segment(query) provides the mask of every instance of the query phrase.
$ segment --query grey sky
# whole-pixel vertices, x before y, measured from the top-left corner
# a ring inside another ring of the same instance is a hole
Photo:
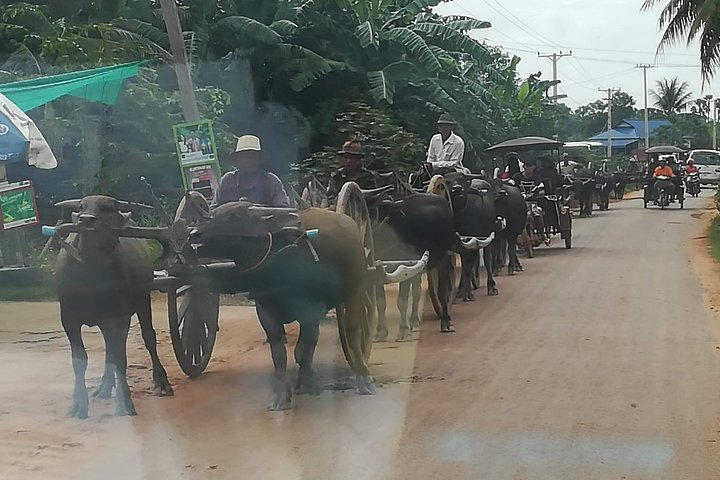
[[[677,77],[689,83],[695,99],[702,94],[697,45],[686,48],[684,44],[666,50],[664,54],[656,58],[655,51],[661,36],[657,24],[661,5],[648,12],[641,12],[642,0],[609,0],[601,3],[584,0],[456,0],[438,5],[437,13],[464,15],[492,22],[492,28],[473,32],[474,37],[499,46],[522,59],[519,65],[520,74],[525,76],[542,70],[544,79],[552,79],[552,63],[549,59],[536,57],[539,50],[543,54],[572,50],[574,56],[561,59],[558,64],[558,76],[562,81],[558,92],[569,95],[563,102],[572,108],[597,100],[604,95],[597,88],[620,88],[634,96],[639,109],[643,105],[642,70],[633,68],[638,63],[656,64],[658,68],[648,69],[648,88],[652,89],[657,79]],[[720,94],[707,86],[704,93]],[[650,96],[649,105],[653,103]]]

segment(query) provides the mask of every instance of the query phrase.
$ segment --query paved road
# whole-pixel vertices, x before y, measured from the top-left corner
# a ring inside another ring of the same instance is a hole
[[[91,418],[81,421],[62,418],[71,387],[69,353],[59,329],[55,304],[0,304],[0,375],[5,384],[0,393],[0,477],[14,479],[55,478],[96,479],[190,478],[195,479],[423,479],[548,480],[569,479],[720,479],[720,359],[718,321],[704,301],[687,244],[697,232],[705,199],[691,199],[684,211],[643,210],[640,201],[627,200],[592,218],[575,221],[574,249],[540,249],[536,258],[524,260],[525,273],[497,280],[502,295],[455,306],[456,334],[442,335],[429,314],[417,341],[377,345],[371,365],[381,387],[376,397],[359,397],[346,390],[350,376],[342,358],[333,324],[323,325],[317,363],[327,389],[320,397],[300,397],[290,413],[268,412],[270,358],[251,308],[225,307],[216,357],[207,374],[194,382],[183,378],[174,364],[164,335],[162,352],[177,391],[174,399],[149,396],[147,363],[136,328],[129,347],[138,418],[113,418],[111,400],[91,401]],[[87,333],[91,352],[90,385],[99,380],[102,356],[97,335]],[[159,325],[165,320],[160,303],[155,307]]]

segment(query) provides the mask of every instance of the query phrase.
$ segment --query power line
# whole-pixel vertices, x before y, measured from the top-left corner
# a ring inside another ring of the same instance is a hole
[[[552,60],[553,66],[553,82],[555,82],[553,86],[553,95],[552,99],[554,103],[557,103],[557,99],[566,97],[566,95],[562,97],[558,95],[557,84],[558,79],[557,64],[560,59],[564,57],[568,57],[572,56],[572,50],[568,53],[563,53],[561,50],[559,53],[545,54],[541,54],[538,52],[538,57],[543,58],[548,58]]]

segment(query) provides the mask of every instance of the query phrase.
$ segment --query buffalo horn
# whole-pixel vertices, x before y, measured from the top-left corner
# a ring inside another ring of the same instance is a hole
[[[488,247],[493,241],[495,236],[494,232],[491,232],[489,236],[485,238],[477,237],[463,237],[461,238],[463,248],[469,250],[477,250]]]
[[[384,206],[387,206],[400,207],[404,205],[404,200],[394,200],[386,199],[388,200],[384,200],[380,203]]]
[[[145,211],[150,211],[154,209],[152,206],[140,203],[117,200],[117,206],[120,211],[140,212]]]
[[[392,273],[385,272],[385,278],[384,283],[387,284],[404,282],[422,273],[425,269],[428,263],[430,255],[429,251],[425,251],[421,258],[412,266],[401,265]]]
[[[297,213],[297,209],[289,207],[275,207],[257,206],[253,205],[248,207],[248,211],[262,215],[267,215],[287,213]]]
[[[61,201],[55,204],[55,207],[62,208],[69,208],[75,210],[79,210],[80,206],[81,199],[70,199],[62,201]]]

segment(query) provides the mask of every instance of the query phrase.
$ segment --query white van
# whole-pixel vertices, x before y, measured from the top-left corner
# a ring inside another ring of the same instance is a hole
[[[709,184],[713,185],[717,184],[720,179],[720,151],[714,150],[691,150],[688,156],[688,160],[693,159],[695,166],[699,167],[700,179],[701,184]]]

